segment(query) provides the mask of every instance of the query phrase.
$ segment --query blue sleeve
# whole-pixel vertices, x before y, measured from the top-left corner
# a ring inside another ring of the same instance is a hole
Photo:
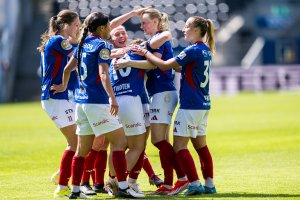
[[[66,56],[74,50],[74,48],[70,43],[69,41],[61,37],[56,37],[54,43],[53,48],[64,55],[66,55]]]
[[[162,45],[159,49],[152,49],[150,45],[150,41],[147,41],[146,44],[147,50],[148,50],[152,53],[158,52],[158,53],[162,54],[161,49]]]
[[[176,62],[180,64],[182,66],[183,66],[192,61],[194,57],[193,54],[193,49],[190,47],[185,48],[180,54],[178,54],[175,58]]]
[[[111,51],[109,43],[105,42],[103,42],[103,43],[99,45],[99,51],[98,60],[98,64],[103,63],[107,63],[109,66],[111,61],[110,57]]]

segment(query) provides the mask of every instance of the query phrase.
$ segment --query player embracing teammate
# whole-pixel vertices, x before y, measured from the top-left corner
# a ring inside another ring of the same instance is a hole
[[[146,136],[144,113],[142,103],[139,92],[142,87],[144,71],[140,70],[135,71],[134,68],[148,69],[147,74],[148,78],[146,86],[150,99],[151,142],[158,148],[161,164],[165,176],[164,183],[152,194],[162,194],[175,195],[186,189],[185,195],[192,195],[206,193],[216,193],[213,178],[213,165],[212,158],[206,143],[206,130],[208,115],[210,108],[209,85],[209,72],[212,54],[214,53],[214,38],[212,21],[196,16],[190,17],[186,22],[183,32],[186,40],[194,43],[183,50],[178,56],[174,57],[170,41],[171,36],[168,30],[168,22],[167,15],[155,9],[149,8],[141,11],[141,27],[151,38],[145,43],[144,48],[139,45],[133,46],[128,54],[124,52],[123,58],[115,60],[111,66],[111,46],[108,42],[111,24],[106,16],[100,12],[91,13],[85,20],[83,31],[78,47],[71,59],[65,67],[60,81],[51,83],[51,94],[56,95],[64,93],[72,70],[77,70],[80,78],[80,86],[76,90],[75,98],[76,104],[76,117],[78,141],[77,150],[72,162],[72,189],[69,199],[87,198],[80,190],[80,183],[84,166],[85,157],[91,149],[94,138],[104,136],[111,145],[112,157],[112,166],[111,172],[115,173],[118,183],[116,196],[139,198],[144,196],[136,182],[137,175],[132,175],[134,182],[127,183],[127,172],[139,172],[143,165]],[[181,65],[180,106],[174,122],[174,145],[169,144],[168,135],[173,113],[177,104],[178,99],[173,81],[174,77],[174,69],[180,70]],[[205,186],[201,185],[193,159],[187,147],[189,140],[191,140],[200,160],[202,173],[205,180]],[[173,187],[173,170],[175,170],[178,179]],[[135,112],[126,106],[128,102],[136,107]],[[146,64],[138,63],[146,58],[148,60]],[[129,146],[129,150],[125,157],[125,150]],[[128,81],[134,88],[128,88]],[[130,78],[134,78],[135,82],[130,83]],[[109,66],[114,68],[109,72]],[[125,82],[117,82],[121,79]],[[126,113],[131,115],[126,117]]]

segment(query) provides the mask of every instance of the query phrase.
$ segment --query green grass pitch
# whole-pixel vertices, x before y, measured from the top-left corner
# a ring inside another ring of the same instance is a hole
[[[212,97],[212,108],[209,118],[207,139],[214,161],[215,182],[218,194],[189,197],[193,199],[237,199],[300,199],[300,92],[286,92],[284,93],[245,94],[232,97]],[[58,169],[62,152],[65,146],[65,140],[43,110],[39,102],[34,103],[6,104],[0,104],[0,199],[52,199],[53,192],[56,186],[49,182],[51,174]],[[146,199],[158,199],[162,198],[171,199],[188,199],[181,194],[174,197],[151,196],[147,193],[156,189],[148,184],[148,179],[145,172],[141,172],[139,180],[142,190],[146,192]],[[147,154],[157,174],[162,174],[156,148],[148,140]],[[191,148],[202,182],[199,160],[196,156],[195,151]],[[107,195],[98,195],[96,199],[102,199],[111,198]]]

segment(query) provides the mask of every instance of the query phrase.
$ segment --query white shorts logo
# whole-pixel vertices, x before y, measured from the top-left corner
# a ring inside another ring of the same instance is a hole
[[[104,60],[108,60],[110,56],[110,52],[109,49],[101,49],[100,53],[99,54],[100,58]]]

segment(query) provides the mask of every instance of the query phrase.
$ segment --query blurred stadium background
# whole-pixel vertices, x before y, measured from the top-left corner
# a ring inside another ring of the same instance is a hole
[[[151,6],[169,14],[171,29],[173,36],[173,47],[176,54],[189,44],[183,40],[182,30],[185,21],[189,16],[198,15],[212,19],[215,24],[217,52],[211,72],[211,90],[213,95],[227,94],[232,95],[242,91],[260,92],[265,91],[290,90],[300,90],[300,0],[177,0],[93,0],[0,0],[0,102],[13,102],[39,100],[40,86],[37,71],[39,64],[40,56],[36,49],[40,41],[40,35],[47,30],[49,18],[57,13],[62,9],[70,9],[78,12],[83,19],[92,11],[101,11],[109,15],[111,19],[138,7]],[[145,38],[140,26],[139,19],[136,17],[125,23],[130,39]]]

